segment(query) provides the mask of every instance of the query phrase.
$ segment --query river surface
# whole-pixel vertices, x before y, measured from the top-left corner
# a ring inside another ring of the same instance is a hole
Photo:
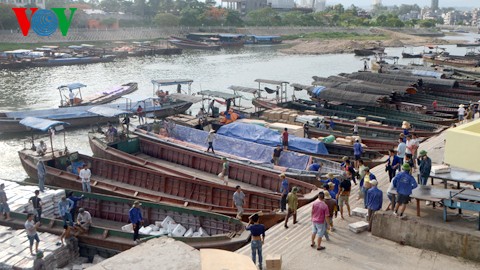
[[[363,68],[363,61],[352,54],[308,55],[286,55],[277,51],[278,47],[262,46],[258,47],[247,47],[237,50],[214,52],[190,52],[177,56],[167,56],[121,59],[116,62],[78,66],[39,68],[35,68],[18,71],[10,71],[0,70],[0,111],[27,110],[58,107],[60,101],[57,87],[65,83],[80,82],[88,86],[81,91],[84,96],[95,93],[126,82],[138,82],[140,89],[136,92],[150,97],[153,93],[151,79],[193,79],[192,92],[203,90],[212,90],[230,92],[227,88],[231,85],[235,85],[258,88],[258,84],[253,81],[257,79],[283,80],[293,83],[310,84],[313,76],[329,76],[344,72],[354,72]],[[27,177],[18,158],[17,151],[30,146],[27,141],[30,137],[30,133],[26,132],[22,134],[0,134],[0,178],[21,181]],[[85,154],[91,154],[87,136],[88,129],[66,130],[66,144],[70,151],[78,151]],[[452,54],[465,55],[466,49],[453,46],[443,46]],[[63,148],[63,134],[54,136],[54,147]],[[400,56],[403,48],[389,48],[385,51],[392,56]],[[448,39],[473,40],[473,35],[458,35]],[[405,48],[406,52],[421,52],[424,47]],[[413,61],[400,59],[400,63],[408,64]],[[307,98],[306,93],[295,94],[299,97]],[[245,102],[249,104],[251,97],[247,93]],[[165,89],[175,92],[175,87]],[[417,64],[422,61],[417,59]],[[193,111],[197,111],[194,106]]]

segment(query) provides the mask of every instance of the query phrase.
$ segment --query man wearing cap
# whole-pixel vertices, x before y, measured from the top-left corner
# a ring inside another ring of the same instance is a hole
[[[69,226],[73,226],[73,219],[70,213],[74,203],[69,199],[64,196],[63,196],[58,204],[59,215],[63,218],[64,224],[64,225],[67,224],[68,221],[69,225]]]
[[[317,250],[323,250],[326,248],[321,246],[322,238],[325,234],[326,230],[326,223],[329,223],[329,209],[327,205],[324,200],[325,194],[322,190],[318,195],[318,199],[313,203],[311,215],[312,223],[311,247],[315,247],[315,238],[317,238]]]
[[[36,259],[34,260],[33,269],[34,270],[45,270],[46,268],[45,266],[44,255],[43,251],[38,251],[36,255]]]
[[[419,167],[419,176],[420,184],[422,185],[426,185],[427,181],[430,176],[431,168],[432,164],[431,160],[427,155],[427,151],[423,150],[421,150],[419,154],[419,156],[417,160]]]
[[[213,154],[215,154],[213,146],[213,142],[216,137],[215,132],[215,130],[211,129],[206,139],[207,144],[208,142],[208,147],[206,153],[207,151],[208,153],[211,148]]]
[[[367,204],[368,214],[369,229],[367,230],[371,231],[373,217],[376,211],[381,210],[382,206],[383,198],[383,192],[379,189],[377,187],[378,183],[375,179],[370,182],[371,183],[371,187],[368,191],[368,200]]]
[[[334,212],[336,208],[337,204],[337,203],[334,196],[333,199],[330,192],[324,191],[325,196],[324,197],[324,201],[327,205],[329,210],[329,216],[332,217],[332,218],[329,219],[328,222],[326,220],[327,229],[325,233],[325,238],[329,241],[328,229],[330,228],[332,232],[334,230],[333,225],[333,218]]]
[[[327,175],[328,179],[319,181],[323,184],[327,184],[332,183],[334,186],[333,190],[335,194],[338,194],[340,182],[337,178],[335,178],[333,173],[328,173]]]
[[[220,174],[218,175],[220,179],[222,179],[223,180],[225,185],[229,184],[228,183],[229,178],[229,165],[228,161],[226,157],[222,157],[222,162],[223,160],[222,166],[222,170]]]
[[[297,215],[298,201],[298,197],[297,195],[298,189],[297,187],[293,187],[291,192],[288,194],[287,199],[288,204],[287,213],[285,218],[285,222],[284,227],[288,229],[287,223],[290,216],[291,215],[293,215],[293,224],[296,224],[297,222]]]
[[[280,188],[281,197],[280,206],[282,212],[284,212],[286,209],[287,198],[289,190],[289,184],[284,173],[283,173],[279,175],[280,179],[282,180]]]
[[[275,149],[274,148],[272,157],[274,165],[279,165],[279,159],[281,154],[283,150],[280,145],[277,145]]]
[[[237,184],[235,193],[233,195],[233,206],[231,207],[236,207],[237,209],[237,213],[236,218],[241,220],[244,210],[243,208],[245,203],[245,195],[239,185],[238,186]]]
[[[143,223],[143,219],[140,207],[141,205],[140,201],[135,201],[132,207],[129,211],[129,219],[132,224],[134,232],[133,237],[134,243],[137,244],[137,240],[139,239],[139,232],[140,228]]]
[[[409,172],[411,168],[409,164],[403,164],[402,169],[404,171],[396,175],[393,180],[393,186],[397,191],[398,195],[397,202],[394,213],[395,216],[398,216],[398,211],[401,206],[400,218],[402,217],[406,207],[410,200],[410,195],[412,194],[412,190],[418,186],[416,180],[411,176]]]
[[[357,138],[353,146],[355,161],[355,167],[357,170],[359,166],[358,161],[359,160],[360,160],[362,155],[364,151],[361,144]]]
[[[364,205],[365,209],[367,209],[368,195],[368,190],[371,186],[371,182],[372,180],[376,180],[376,176],[372,173],[371,174],[370,169],[371,168],[367,167],[365,169],[365,174],[363,178],[360,182],[360,186],[363,194],[364,196]]]
[[[90,213],[83,208],[79,208],[79,213],[77,217],[77,222],[75,228],[77,228],[81,234],[86,233],[87,233],[92,223],[92,218]]]

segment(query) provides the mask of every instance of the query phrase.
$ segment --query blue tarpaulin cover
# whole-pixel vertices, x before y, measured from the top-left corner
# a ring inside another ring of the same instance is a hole
[[[314,90],[313,88],[312,93],[315,95],[313,96],[318,96],[322,90],[323,92],[323,90],[327,88],[323,86],[316,86],[318,87],[314,87]]]
[[[20,124],[30,128],[39,130],[43,131],[47,131],[49,128],[61,125],[69,125],[69,123],[58,121],[56,121],[45,119],[33,117],[26,117],[20,121]]]
[[[266,164],[273,167],[271,161],[273,154],[274,147],[259,144],[252,142],[232,138],[218,134],[216,134],[216,138],[213,143],[215,151],[227,153],[235,156],[254,161],[259,164]],[[207,147],[206,139],[208,134],[208,132],[183,126],[176,125],[170,134],[171,137],[187,142]],[[300,170],[305,170],[310,159],[309,156],[289,151],[287,152],[282,152],[279,162],[279,165],[285,167]]]
[[[254,142],[262,145],[275,146],[281,143],[281,135],[276,131],[257,125],[248,124],[246,123],[235,122],[221,127],[217,132],[218,134],[233,138]],[[304,138],[300,138],[289,134],[289,138],[288,149],[295,151],[299,151],[312,154],[328,154],[328,151],[323,143],[319,141]]]

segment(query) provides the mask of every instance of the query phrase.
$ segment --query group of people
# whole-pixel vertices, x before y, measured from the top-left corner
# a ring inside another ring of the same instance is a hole
[[[59,215],[63,219],[64,223],[63,227],[64,230],[60,238],[62,246],[66,243],[72,249],[75,241],[73,238],[78,235],[87,233],[92,223],[92,218],[90,213],[83,208],[78,208],[78,214],[75,216],[77,209],[77,203],[85,197],[83,195],[79,197],[74,196],[73,192],[69,192],[68,196],[63,196],[57,206]],[[29,198],[28,202],[32,205],[33,213],[28,213],[24,226],[29,242],[29,248],[32,255],[36,254],[38,258],[43,257],[43,252],[39,251],[38,248],[40,240],[37,230],[41,225],[41,221],[43,205],[42,199],[39,197],[40,191],[36,190],[33,196]],[[4,187],[2,183],[0,186],[0,197]],[[33,246],[35,242],[35,253],[33,253]]]

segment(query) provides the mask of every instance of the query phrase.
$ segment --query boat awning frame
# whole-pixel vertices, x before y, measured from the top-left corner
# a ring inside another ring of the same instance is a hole
[[[67,88],[70,90],[72,90],[82,88],[87,86],[81,83],[70,83],[72,84],[63,85],[59,86],[58,89]]]
[[[122,115],[126,114],[130,114],[130,112],[114,108],[103,106],[96,106],[87,110],[87,111],[95,114],[100,116],[109,117],[113,117]]]
[[[20,124],[32,129],[43,131],[47,131],[51,128],[55,128],[56,130],[56,127],[61,126],[70,125],[69,123],[65,122],[46,119],[34,117],[26,117],[19,122]]]
[[[165,80],[151,80],[152,84],[153,84],[157,86],[166,86],[182,84],[187,84],[189,85],[193,83],[193,80],[189,79],[169,79]]]
[[[254,80],[255,82],[262,83],[270,84],[274,85],[278,85],[289,84],[289,82],[285,81],[270,80],[266,79],[258,79]]]
[[[265,90],[255,88],[247,87],[238,86],[232,85],[233,86],[229,86],[228,89],[235,91],[248,93],[253,94],[255,94],[260,91],[264,91]]]
[[[243,96],[239,95],[231,94],[218,91],[206,90],[204,90],[197,93],[199,95],[213,97],[225,99],[225,100],[230,99],[240,98]]]
[[[202,101],[203,99],[204,98],[200,96],[186,95],[188,94],[171,93],[173,94],[170,94],[166,97],[170,97],[170,98],[184,101],[193,103],[197,103]]]

